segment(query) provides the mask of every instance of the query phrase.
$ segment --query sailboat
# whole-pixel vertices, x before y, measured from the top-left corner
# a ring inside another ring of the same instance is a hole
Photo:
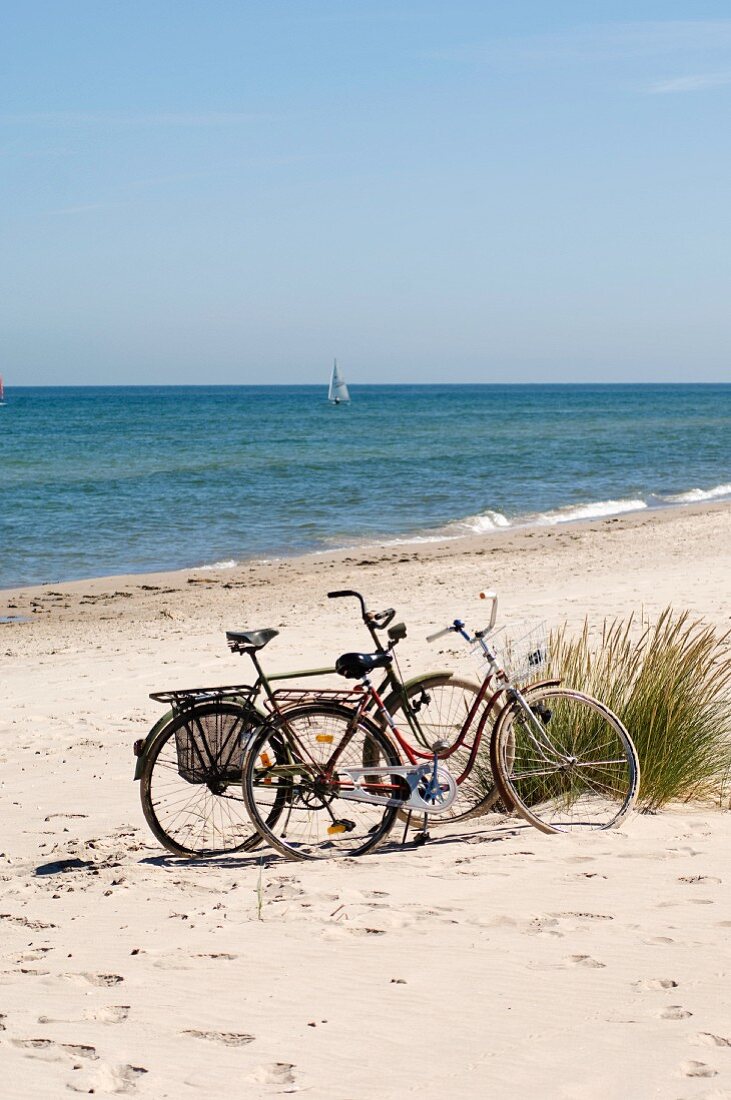
[[[4,406],[6,403],[4,397],[4,390],[3,379],[0,375],[0,406]]]
[[[336,358],[334,362],[329,386],[328,397],[328,401],[335,405],[350,403],[348,388],[338,368]]]

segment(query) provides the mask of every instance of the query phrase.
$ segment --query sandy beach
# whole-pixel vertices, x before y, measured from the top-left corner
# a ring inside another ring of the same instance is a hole
[[[356,587],[373,608],[395,607],[410,633],[398,652],[405,672],[449,666],[475,673],[463,646],[441,642],[429,647],[424,637],[457,616],[480,626],[479,589],[497,588],[501,622],[528,617],[598,629],[605,617],[686,609],[723,629],[731,626],[731,506],[688,507],[434,543],[392,545],[214,570],[106,578],[0,592],[3,703],[0,713],[0,787],[4,812],[1,897],[0,1056],[6,1097],[61,1097],[70,1092],[164,1098],[223,1095],[261,1097],[297,1092],[334,1100],[370,1100],[374,1097],[484,1097],[523,1092],[548,1100],[646,1098],[722,1100],[731,1096],[731,999],[729,995],[729,812],[681,805],[656,816],[634,816],[619,832],[580,837],[548,837],[520,824],[497,828],[486,820],[443,831],[424,849],[389,847],[358,860],[311,865],[252,855],[205,862],[176,861],[157,845],[142,817],[131,749],[162,713],[150,691],[247,680],[250,669],[227,650],[223,630],[272,627],[282,632],[264,651],[268,671],[328,664],[343,650],[368,649],[368,637],[350,602],[326,600],[328,589]]]

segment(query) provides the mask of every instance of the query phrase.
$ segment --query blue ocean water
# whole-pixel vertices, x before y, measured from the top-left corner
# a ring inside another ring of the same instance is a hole
[[[284,555],[398,538],[452,536],[531,522],[543,523],[731,496],[731,385],[434,386],[354,386],[350,407],[329,407],[325,387],[190,387],[8,388],[0,417],[0,588],[125,572],[140,572]]]

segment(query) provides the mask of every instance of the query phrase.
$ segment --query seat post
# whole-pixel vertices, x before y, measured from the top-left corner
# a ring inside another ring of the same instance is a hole
[[[259,663],[255,649],[251,649],[246,651],[252,662],[257,673],[257,687],[262,684],[268,698],[271,699],[272,695],[268,681]]]

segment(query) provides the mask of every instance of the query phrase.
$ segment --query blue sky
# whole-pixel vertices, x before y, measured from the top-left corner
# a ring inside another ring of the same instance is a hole
[[[0,370],[8,384],[319,382],[336,354],[350,381],[710,381],[731,379],[731,187],[731,20],[728,3],[475,2],[432,0],[130,0],[25,2],[2,6],[0,96]]]

